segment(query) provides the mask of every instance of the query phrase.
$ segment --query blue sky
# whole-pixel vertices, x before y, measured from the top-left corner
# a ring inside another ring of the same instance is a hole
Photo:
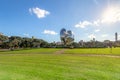
[[[58,41],[60,41],[60,38],[59,33],[62,28],[66,28],[66,30],[72,30],[75,37],[75,41],[77,42],[81,40],[88,41],[92,39],[92,38],[96,38],[96,40],[101,41],[108,39],[110,40],[114,40],[114,33],[117,32],[120,34],[120,9],[119,11],[120,5],[120,0],[0,0],[0,32],[8,36],[12,36],[31,37],[33,36],[37,38],[43,39],[49,42]]]

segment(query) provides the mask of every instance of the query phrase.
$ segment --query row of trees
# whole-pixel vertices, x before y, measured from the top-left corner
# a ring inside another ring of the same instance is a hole
[[[55,42],[49,43],[41,39],[37,39],[33,37],[31,38],[24,37],[14,36],[9,37],[2,34],[0,34],[0,48],[8,49],[23,48],[41,48],[39,47],[44,48],[68,48],[72,46],[72,47],[77,48],[94,48],[92,47],[96,48],[99,47],[97,48],[109,47],[113,47],[120,46],[120,42],[112,42],[108,40],[103,41],[105,42],[95,41],[91,41],[85,42],[81,41],[77,43],[78,42],[73,42],[72,44],[68,45],[64,45],[63,43],[59,42]]]
[[[12,48],[10,49],[15,48],[30,48],[43,47],[47,47],[48,46],[48,42],[45,41],[41,39],[36,39],[32,37],[32,38],[23,37],[25,38],[17,36],[12,36],[10,37],[0,34],[0,48]]]

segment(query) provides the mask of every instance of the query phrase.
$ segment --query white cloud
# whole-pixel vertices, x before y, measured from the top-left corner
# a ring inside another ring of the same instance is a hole
[[[101,22],[99,19],[95,21],[94,20],[92,24],[94,25],[92,26],[99,26]]]
[[[84,22],[80,22],[74,26],[77,28],[85,28],[87,26],[91,25],[92,23],[88,21],[82,21]]]
[[[93,34],[91,34],[87,37],[91,39],[95,38],[97,37]]]
[[[93,21],[93,22],[88,21],[84,20],[86,21],[80,22],[74,26],[77,28],[84,28],[88,26],[99,26],[100,24],[100,20]]]
[[[46,34],[55,35],[59,34],[55,32],[56,31],[48,30],[44,30],[45,31],[42,33]]]
[[[27,33],[22,34],[26,37],[27,37],[31,36]]]
[[[99,32],[100,30],[101,29],[96,29],[95,32]]]
[[[120,11],[119,7],[110,7],[106,9],[101,18],[93,21],[88,21],[86,20],[82,22],[80,20],[80,23],[76,24],[75,27],[78,28],[84,28],[88,26],[100,26],[102,24],[110,23],[108,24],[113,23],[120,22]]]
[[[29,10],[30,14],[34,13],[38,18],[43,18],[50,14],[51,13],[43,9],[41,9],[37,7],[35,8],[29,8]]]
[[[108,37],[108,34],[102,34],[101,37],[106,38],[104,37]]]
[[[120,35],[118,35],[118,38],[120,38]]]
[[[101,23],[115,23],[119,21],[120,21],[120,9],[117,7],[110,7],[106,9],[102,16]]]

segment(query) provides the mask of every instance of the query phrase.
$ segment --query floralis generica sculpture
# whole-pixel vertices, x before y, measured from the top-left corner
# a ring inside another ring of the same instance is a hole
[[[74,40],[74,36],[71,30],[69,30],[67,31],[64,27],[62,30],[61,28],[60,35],[61,43],[62,41],[64,45],[71,45],[72,44]]]

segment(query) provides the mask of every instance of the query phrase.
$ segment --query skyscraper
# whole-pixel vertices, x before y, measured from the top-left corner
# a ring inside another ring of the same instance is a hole
[[[118,37],[117,31],[115,34],[115,41],[117,41]]]

